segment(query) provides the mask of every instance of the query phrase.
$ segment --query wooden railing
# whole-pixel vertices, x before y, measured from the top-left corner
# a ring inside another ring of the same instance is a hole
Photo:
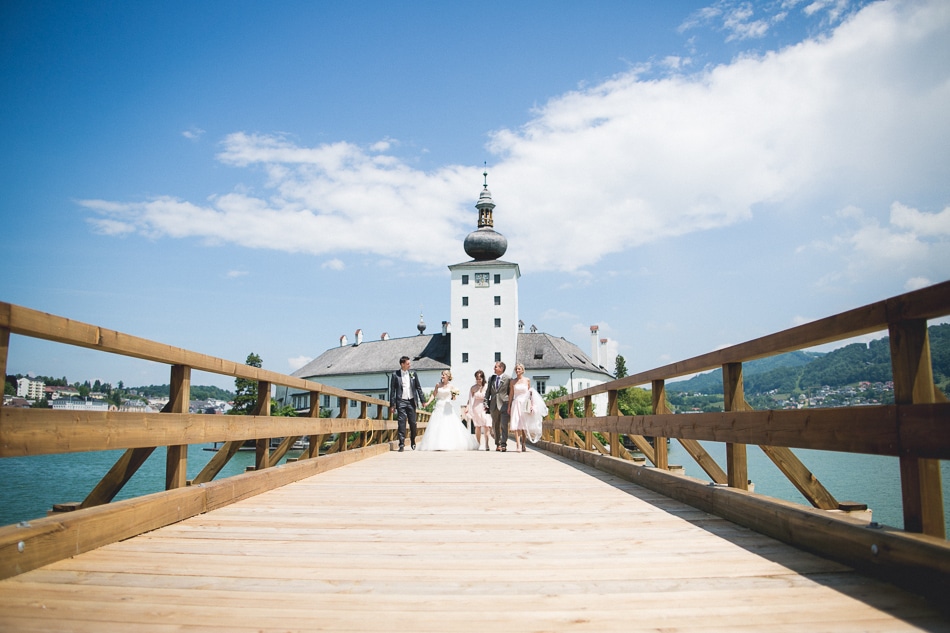
[[[619,461],[633,459],[623,446],[622,436],[636,445],[655,468],[621,469],[640,483],[652,480],[660,491],[777,537],[830,555],[841,542],[817,547],[815,542],[829,537],[829,529],[815,529],[815,521],[807,520],[798,525],[790,517],[803,513],[777,514],[774,506],[766,508],[757,517],[746,502],[750,494],[714,497],[719,490],[744,491],[748,488],[747,445],[758,445],[816,510],[847,510],[792,452],[792,447],[899,457],[905,532],[941,539],[914,561],[922,566],[940,565],[940,574],[950,573],[950,549],[946,548],[943,498],[939,460],[950,460],[950,406],[945,395],[934,385],[926,320],[950,315],[950,281],[922,289],[690,359],[632,375],[552,400],[543,438],[549,448],[589,461],[596,454]],[[753,410],[743,397],[743,362],[881,331],[889,332],[895,396],[895,405],[791,410]],[[725,412],[676,415],[671,412],[665,394],[666,380],[718,368],[722,368]],[[667,438],[675,438],[711,480],[686,489],[675,479],[653,476],[668,469]],[[618,390],[647,384],[652,391],[653,415],[623,416],[618,409]],[[881,563],[882,553],[875,541],[860,553],[848,546],[849,562]],[[720,467],[699,442],[725,442],[725,468]],[[593,416],[592,396],[607,393],[608,409],[605,415]],[[583,401],[584,417],[573,417],[576,401]],[[568,418],[559,417],[559,404],[567,404]],[[812,512],[809,518],[821,520],[820,513]]]
[[[81,411],[0,407],[0,458],[121,449],[125,451],[81,503],[59,504],[55,510],[83,510],[29,522],[29,526],[0,527],[0,578],[55,560],[58,552],[75,553],[183,518],[182,512],[203,511],[354,459],[360,450],[369,449],[371,454],[389,449],[397,430],[388,402],[338,388],[178,348],[8,303],[0,303],[0,374],[5,377],[11,333],[170,365],[170,399],[162,412]],[[130,529],[118,522],[115,529],[102,529],[85,538],[64,528],[99,507],[99,515],[117,517],[100,508],[109,504],[158,446],[166,446],[165,489],[180,495],[150,496],[152,508],[144,520],[142,505],[133,503],[136,526]],[[189,414],[188,409],[192,370],[257,381],[257,403],[252,416]],[[270,417],[271,389],[274,384],[308,391],[311,405],[308,417]],[[255,442],[255,473],[227,478],[228,486],[209,486],[241,446],[248,441]],[[188,445],[223,443],[193,480],[186,480]],[[294,465],[279,476],[263,476],[284,458],[296,441],[305,437],[310,440]],[[319,402],[322,394],[338,398],[340,418],[320,418]],[[31,537],[44,540],[45,555],[40,555],[27,545]],[[350,400],[361,403],[358,418],[347,418]],[[50,547],[49,534],[59,532],[58,547]],[[424,428],[429,414],[420,411],[419,427]],[[283,438],[277,446],[272,448],[271,438]]]

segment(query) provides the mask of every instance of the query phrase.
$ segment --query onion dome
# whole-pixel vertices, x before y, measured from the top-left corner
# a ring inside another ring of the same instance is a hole
[[[492,214],[495,206],[492,200],[491,195],[487,187],[487,171],[483,173],[485,183],[475,208],[479,210],[478,228],[466,237],[463,244],[465,252],[476,261],[486,261],[495,260],[503,256],[507,249],[507,239],[501,234],[494,230]]]

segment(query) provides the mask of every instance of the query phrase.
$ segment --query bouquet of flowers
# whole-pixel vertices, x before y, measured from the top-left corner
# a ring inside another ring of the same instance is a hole
[[[451,399],[454,400],[458,396],[460,392],[458,388],[452,387],[451,392]]]

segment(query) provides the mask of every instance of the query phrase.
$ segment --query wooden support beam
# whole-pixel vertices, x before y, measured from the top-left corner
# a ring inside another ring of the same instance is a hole
[[[895,400],[895,404],[928,404],[938,402],[934,385],[927,323],[925,319],[913,319],[893,323],[889,329]],[[939,460],[920,458],[920,454],[905,448],[900,453],[900,465],[904,528],[908,532],[918,532],[941,538],[946,538],[941,477]],[[945,427],[948,423],[945,417],[942,422]]]
[[[128,449],[93,489],[82,503],[80,508],[86,508],[109,503],[131,478],[139,468],[154,451],[155,447]]]
[[[654,414],[672,413],[667,404],[667,400],[664,380],[654,380],[652,383],[652,408]],[[668,449],[666,437],[655,437],[653,442],[654,458],[654,463],[657,468],[664,470],[668,470]]]
[[[271,383],[266,381],[258,381],[257,395],[257,399],[253,415],[258,416],[270,416],[270,399]],[[261,470],[270,467],[270,437],[257,438],[255,445],[255,470]]]
[[[212,481],[222,469],[238,451],[243,444],[245,440],[232,440],[224,443],[195,478],[192,481],[192,485],[196,485]]]
[[[762,450],[801,493],[811,505],[817,508],[827,510],[839,510],[839,503],[836,499],[820,482],[789,448],[760,445]]]
[[[712,482],[719,484],[728,484],[728,479],[727,475],[713,458],[709,455],[698,441],[690,439],[681,439],[678,441],[696,462],[706,473],[710,478]]]
[[[179,365],[172,365],[170,372],[170,396],[167,404],[162,411],[166,413],[189,413],[191,371],[190,367]],[[187,486],[187,457],[188,445],[175,444],[167,447],[166,460],[166,490]]]
[[[620,433],[613,431],[608,434],[608,439],[610,446],[610,455],[616,457],[620,457],[623,451],[621,450],[622,446],[620,440]],[[619,415],[618,390],[610,390],[608,393],[608,398],[607,411],[606,415],[614,417]]]
[[[9,328],[5,327],[0,327],[0,376],[5,382],[6,376],[6,371],[9,348],[10,332]],[[2,407],[2,398],[0,398],[0,407]]]
[[[722,374],[724,386],[724,405],[726,411],[738,411],[747,410],[748,406],[744,399],[744,389],[742,379],[742,363],[728,363],[722,366]],[[726,452],[728,486],[746,491],[749,487],[747,453],[746,444],[726,443]]]

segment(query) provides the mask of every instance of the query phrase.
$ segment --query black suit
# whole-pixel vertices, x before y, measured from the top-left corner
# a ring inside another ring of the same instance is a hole
[[[415,448],[415,439],[417,427],[417,420],[416,409],[421,406],[425,399],[423,391],[416,372],[409,370],[410,398],[404,398],[402,393],[403,385],[403,371],[399,369],[391,375],[389,392],[390,408],[391,413],[396,412],[398,425],[399,448],[404,447],[406,432],[406,423],[409,423],[410,440],[411,446]]]
[[[487,379],[488,383],[485,398],[492,419],[493,433],[497,447],[507,447],[509,424],[509,388],[510,378],[506,373],[499,376],[493,374]],[[496,376],[499,380],[496,388]]]

